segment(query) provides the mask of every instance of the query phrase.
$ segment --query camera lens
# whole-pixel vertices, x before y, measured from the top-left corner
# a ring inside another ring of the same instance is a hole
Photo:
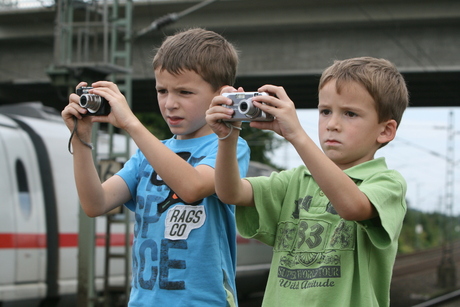
[[[243,113],[244,115],[245,111],[246,113],[249,107],[247,102],[245,101],[244,101],[240,103],[239,106],[240,113]]]
[[[240,113],[245,115],[249,118],[254,118],[259,116],[261,112],[261,110],[253,105],[252,101],[249,99],[244,101],[241,101],[238,107]]]
[[[99,109],[101,105],[101,96],[92,94],[84,94],[80,96],[80,101],[79,103],[81,107],[85,108],[91,113],[96,113]]]

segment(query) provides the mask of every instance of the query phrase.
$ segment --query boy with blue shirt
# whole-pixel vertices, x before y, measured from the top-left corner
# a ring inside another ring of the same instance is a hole
[[[237,306],[235,281],[236,259],[236,228],[234,218],[234,206],[223,203],[215,196],[214,179],[214,169],[217,152],[218,139],[206,122],[205,114],[214,96],[218,95],[224,86],[234,84],[239,56],[233,46],[217,33],[197,28],[181,32],[166,38],[153,59],[158,101],[161,113],[174,136],[169,140],[160,141],[146,129],[130,110],[125,98],[114,83],[103,81],[93,82],[91,93],[104,97],[112,107],[109,116],[82,116],[88,111],[79,105],[79,96],[72,94],[69,98],[69,105],[63,110],[62,115],[69,129],[74,129],[74,117],[78,120],[78,138],[72,139],[76,183],[82,207],[86,214],[92,217],[101,215],[123,204],[135,213],[135,225],[132,255],[133,261],[132,288],[128,306]],[[86,144],[90,141],[92,122],[107,122],[126,131],[140,148],[116,175],[101,184],[92,160],[91,150]],[[249,164],[249,147],[243,139],[238,139],[238,158],[240,174],[245,175]],[[83,81],[76,88],[88,85]]]
[[[404,111],[408,104],[408,93],[403,77],[390,61],[366,57],[337,61],[324,71],[319,84],[319,149],[302,128],[296,114],[295,107],[282,87],[266,85],[259,88],[259,92],[269,92],[270,96],[259,95],[253,98],[253,105],[276,117],[273,122],[251,122],[252,127],[273,130],[290,142],[298,152],[305,165],[265,177],[240,179],[235,151],[239,132],[224,122],[232,116],[232,110],[221,105],[233,103],[224,96],[216,97],[207,113],[207,121],[219,136],[228,138],[220,140],[215,172],[217,195],[224,201],[237,205],[237,225],[242,236],[255,238],[273,247],[274,254],[262,306],[348,306],[352,307],[389,306],[389,293],[392,270],[397,250],[398,240],[406,210],[405,196],[407,183],[398,172],[387,168],[384,158],[374,159],[375,152],[394,138]],[[237,91],[227,87],[224,92]]]

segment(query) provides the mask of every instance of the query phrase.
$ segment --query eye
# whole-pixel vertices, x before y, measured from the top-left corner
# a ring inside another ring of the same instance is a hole
[[[164,94],[168,92],[164,89],[157,89],[157,93],[160,94]]]
[[[331,114],[331,111],[328,109],[322,109],[321,111],[320,109],[320,114],[323,115],[327,115]]]
[[[194,94],[190,91],[183,90],[179,92],[183,95],[189,95]]]
[[[351,117],[355,117],[358,115],[354,112],[350,111],[346,111],[345,114],[346,116]]]

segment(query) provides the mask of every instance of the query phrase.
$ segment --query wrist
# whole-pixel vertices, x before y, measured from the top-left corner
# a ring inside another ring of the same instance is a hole
[[[137,119],[128,124],[123,127],[122,128],[130,135],[136,134],[136,131],[139,131],[139,129],[144,129],[149,130],[136,118]]]
[[[226,139],[230,137],[233,133],[235,131],[237,136],[239,136],[239,131],[243,130],[242,129],[241,127],[235,126],[227,122],[224,122],[226,126],[230,129],[227,135],[222,137],[218,137],[219,140],[221,141]]]
[[[305,133],[299,133],[294,136],[294,135],[288,139],[286,137],[286,140],[290,143],[296,148],[300,146],[301,147],[306,146],[315,145],[315,144],[312,139],[308,136],[308,134],[304,132]]]
[[[92,141],[87,142],[84,140],[91,139],[91,134],[86,133],[85,132],[83,136],[81,135],[81,131],[79,131],[78,126],[79,121],[75,116],[74,121],[74,126],[69,139],[68,144],[68,151],[73,155],[72,146],[78,145],[77,146],[85,145],[84,146],[91,149],[93,151],[94,147],[91,142]],[[75,136],[76,138],[73,137]]]

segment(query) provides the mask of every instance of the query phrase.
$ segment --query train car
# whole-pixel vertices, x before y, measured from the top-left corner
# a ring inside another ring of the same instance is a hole
[[[46,302],[53,302],[53,306],[63,305],[64,298],[75,297],[77,290],[78,249],[78,228],[79,204],[73,176],[72,157],[67,147],[70,134],[58,111],[44,106],[38,102],[32,102],[0,107],[0,260],[0,306],[47,306]],[[238,259],[237,276],[238,292],[242,295],[255,291],[263,291],[267,277],[271,254],[271,248],[253,240],[246,240],[238,237]],[[102,290],[103,264],[105,252],[105,239],[96,239],[95,258],[96,289]],[[108,149],[109,140],[107,135],[101,134],[98,139],[99,158],[104,159]],[[95,218],[96,230],[96,238],[104,238],[105,232],[106,216]],[[126,144],[125,137],[118,134],[115,138],[115,152],[124,152]],[[110,273],[112,277],[123,276],[123,267],[111,269]],[[254,175],[265,169],[259,165],[252,164]],[[124,231],[116,228],[111,235],[124,235]],[[133,153],[136,146],[131,146]],[[114,240],[113,245],[120,244]]]

